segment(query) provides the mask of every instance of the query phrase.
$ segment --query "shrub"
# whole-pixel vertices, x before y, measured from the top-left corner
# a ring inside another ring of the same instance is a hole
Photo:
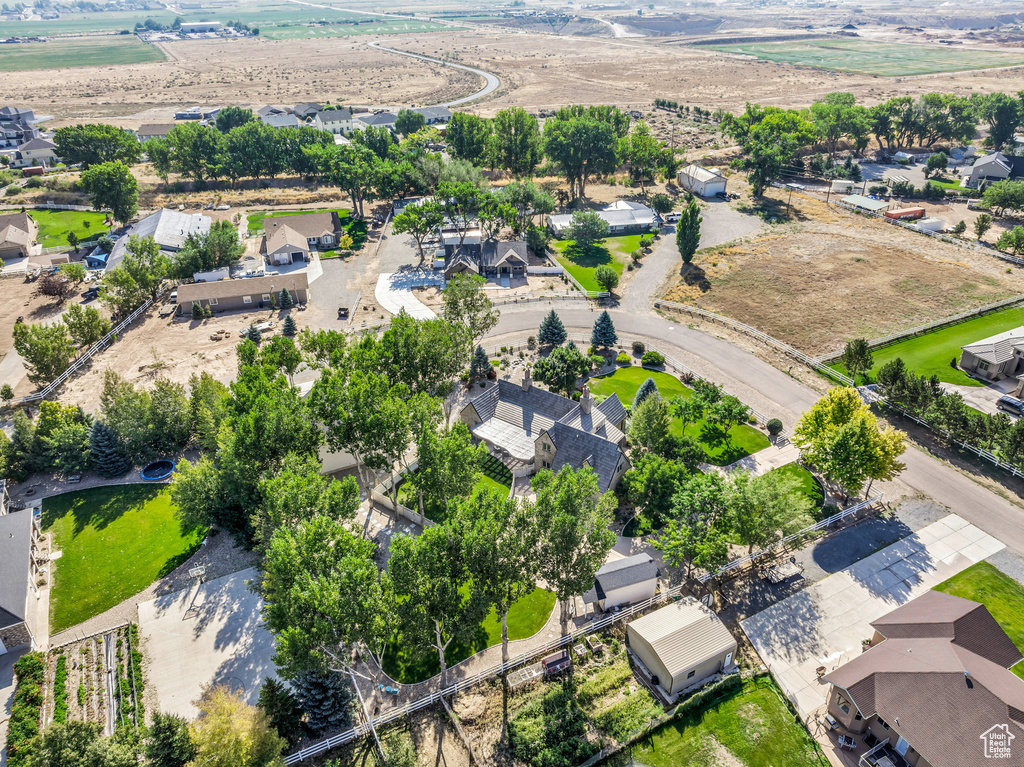
[[[663,366],[665,361],[664,357],[661,353],[654,351],[648,351],[642,354],[641,361],[642,365],[656,367]]]
[[[14,186],[9,186],[5,191],[5,195],[9,197],[17,196],[21,191],[20,187]]]
[[[532,335],[528,337],[527,344],[527,348],[532,351],[536,349],[536,345],[537,345],[535,336]]]
[[[67,657],[62,653],[57,659],[53,684],[54,704],[54,722],[67,722]]]
[[[633,354],[638,356],[644,354],[646,350],[645,344],[639,341],[634,341],[632,344],[632,348]]]
[[[508,726],[509,744],[514,755],[520,760],[535,767],[573,767],[587,760],[598,750],[596,745],[585,739],[588,728],[586,718],[573,697],[571,691],[561,686],[554,686],[541,697],[532,700],[523,706]]]
[[[767,422],[766,427],[769,434],[773,436],[776,436],[782,432],[783,426],[782,421],[776,418],[772,418]]]
[[[627,365],[631,363],[631,358],[626,352],[622,352],[617,355],[616,360],[617,364],[625,364]]]
[[[41,653],[33,652],[21,657],[14,665],[17,682],[10,714],[7,737],[8,763],[9,767],[24,767],[29,761],[29,743],[39,732],[39,724],[40,710],[43,703],[42,685],[45,677],[45,658]]]

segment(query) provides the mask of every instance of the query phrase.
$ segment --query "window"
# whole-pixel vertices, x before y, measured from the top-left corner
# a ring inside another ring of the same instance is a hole
[[[987,372],[990,368],[990,364],[984,361],[979,361],[978,368],[979,370]]]
[[[551,448],[550,444],[545,442],[546,443],[542,443],[543,447],[543,448],[546,452],[550,452]]]
[[[321,239],[323,244],[328,245],[333,244],[334,240],[333,235],[324,235]]]
[[[837,693],[835,702],[837,706],[844,714],[848,714],[850,711],[850,704],[841,694]]]
[[[270,302],[271,298],[270,294],[266,293],[265,293],[261,295],[261,300],[265,302]]]
[[[687,675],[687,679],[693,678],[695,675],[695,670],[691,670]]]
[[[887,722],[880,717],[878,717],[878,721],[886,731],[890,730],[890,727]]]
[[[210,304],[212,306],[218,305],[219,302],[217,298],[212,298],[208,300]]]
[[[243,296],[243,303],[246,304],[251,304],[252,300],[251,296]]]

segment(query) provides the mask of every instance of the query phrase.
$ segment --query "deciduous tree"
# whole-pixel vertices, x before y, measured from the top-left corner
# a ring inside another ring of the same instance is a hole
[[[537,119],[520,107],[510,107],[499,111],[493,120],[493,135],[491,141],[491,156],[496,166],[507,171],[517,178],[530,176],[542,158],[540,134]]]
[[[26,366],[29,379],[38,384],[45,384],[55,379],[67,369],[75,353],[75,346],[66,326],[60,322],[47,325],[42,323],[34,324],[19,322],[14,325],[13,332],[14,349],[23,359]]]
[[[853,339],[847,343],[842,354],[839,359],[840,363],[846,368],[855,383],[859,374],[865,374],[873,365],[873,356],[867,341],[863,339]]]
[[[423,242],[429,237],[437,234],[444,222],[444,215],[441,205],[435,201],[429,200],[407,206],[400,212],[394,216],[393,225],[393,233],[398,234],[406,233],[413,237],[416,242],[421,262],[426,258],[423,249]]]
[[[84,191],[89,195],[94,209],[99,210],[110,208],[114,220],[126,225],[138,211],[138,183],[126,164],[116,160],[95,165],[82,172],[79,183]]]
[[[247,705],[240,695],[225,686],[216,686],[206,689],[196,704],[201,714],[190,726],[191,736],[196,748],[193,764],[208,767],[283,767],[284,761],[280,755],[288,743],[274,731],[266,714],[258,707]]]
[[[694,200],[690,200],[686,207],[682,212],[676,226],[676,243],[683,263],[690,263],[700,244],[700,232],[702,220],[699,204]]]

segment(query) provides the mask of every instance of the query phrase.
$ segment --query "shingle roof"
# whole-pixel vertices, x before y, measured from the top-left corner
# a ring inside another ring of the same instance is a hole
[[[106,271],[116,268],[125,253],[130,236],[152,237],[161,249],[173,252],[180,250],[188,236],[205,234],[209,232],[212,224],[212,218],[199,214],[191,214],[166,209],[162,209],[133,224],[127,233],[119,238],[106,261]]]
[[[32,509],[28,509],[0,515],[0,628],[4,628],[24,622],[29,585],[29,577],[32,541]]]
[[[463,264],[471,271],[475,273],[479,273],[479,268],[477,259],[475,255],[469,252],[467,248],[456,247],[452,254],[446,258],[445,267],[446,272],[458,265]]]
[[[309,248],[307,238],[287,225],[276,227],[272,233],[268,233],[265,239],[265,250],[268,254],[273,253],[283,247],[287,247],[296,248],[303,251],[308,251]]]
[[[556,473],[565,465],[576,469],[588,464],[598,476],[600,492],[605,492],[610,489],[617,465],[623,454],[618,444],[603,437],[557,422],[547,432],[557,450],[551,468]]]
[[[689,670],[709,659],[724,654],[736,646],[736,641],[717,615],[702,604],[693,600],[682,600],[668,605],[631,622],[627,625],[629,632],[634,632],[648,642],[673,677]]]
[[[960,347],[982,360],[994,364],[1000,364],[1013,359],[1015,348],[1024,344],[1024,326],[1016,328]]]
[[[495,268],[509,258],[518,258],[524,265],[528,263],[527,246],[526,242],[521,240],[511,241],[501,241],[490,239],[481,244],[481,260],[485,268]]]
[[[897,731],[935,767],[979,767],[987,763],[978,740],[993,724],[1011,721],[1018,737],[1024,734],[1024,681],[1007,669],[1023,657],[983,605],[932,590],[872,623],[886,639],[826,676],[825,680],[847,691],[864,718],[876,714],[894,725]]]
[[[625,408],[619,399],[617,394],[612,394],[596,406],[596,409],[600,411],[611,424],[620,424],[626,419],[627,415]]]
[[[595,585],[599,598],[603,598],[608,592],[651,580],[657,577],[658,568],[650,554],[639,554],[604,564],[595,575]]]
[[[256,113],[261,119],[271,115],[278,115],[287,114],[286,110],[276,106],[268,105],[257,110]]]
[[[165,136],[174,127],[174,124],[146,124],[140,126],[136,133],[140,136]]]
[[[55,149],[55,143],[47,139],[39,138],[33,138],[33,139],[23,144],[18,147],[19,151],[29,150],[32,151],[50,149]]]
[[[264,219],[264,228],[268,238],[280,228],[286,226],[307,238],[321,237],[326,234],[333,234],[340,230],[340,220],[335,212],[323,211],[296,215],[269,216]]]
[[[0,215],[0,247],[27,247],[31,242],[31,224],[28,214],[19,212],[7,215]]]
[[[293,127],[299,127],[299,120],[295,115],[289,114],[270,114],[261,116],[262,121],[273,128]]]
[[[426,120],[435,119],[450,119],[452,115],[449,109],[442,107],[435,106],[431,107],[413,108],[412,111],[423,115]]]
[[[308,290],[308,278],[305,271],[270,276],[222,280],[213,282],[193,283],[180,285],[178,289],[178,303],[182,303],[213,298],[217,299],[266,293],[280,293],[281,289],[296,290]]]
[[[360,115],[354,119],[366,125],[376,126],[383,125],[394,125],[397,115],[389,112],[380,112],[380,113]]]

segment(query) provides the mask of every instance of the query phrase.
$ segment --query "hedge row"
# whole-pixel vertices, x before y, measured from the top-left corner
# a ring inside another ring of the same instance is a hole
[[[744,680],[740,674],[731,674],[695,693],[678,706],[675,713],[677,717],[684,717],[693,713],[698,712],[741,688]]]
[[[54,689],[54,722],[67,722],[67,657],[62,653],[57,658],[56,666],[53,685]]]
[[[28,745],[40,731],[39,721],[43,700],[43,688],[46,666],[45,656],[41,653],[31,652],[21,657],[14,665],[17,682],[8,727],[7,739],[8,763],[9,767],[25,767],[29,759]]]

